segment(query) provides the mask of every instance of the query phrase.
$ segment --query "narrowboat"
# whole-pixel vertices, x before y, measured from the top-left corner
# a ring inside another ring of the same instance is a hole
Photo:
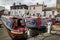
[[[12,39],[13,40],[22,38],[26,38],[24,39],[26,40],[27,36],[25,24],[23,22],[25,21],[23,19],[15,17],[5,16],[1,16],[1,18],[8,31],[8,33]]]

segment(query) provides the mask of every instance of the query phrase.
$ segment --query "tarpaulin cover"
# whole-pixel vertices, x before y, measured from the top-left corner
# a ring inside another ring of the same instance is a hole
[[[26,18],[25,20],[27,28],[28,27],[36,27],[36,19],[34,18]]]
[[[1,16],[1,18],[8,27],[7,26],[8,29],[12,28],[13,23],[12,25],[12,19],[10,19],[10,16]]]

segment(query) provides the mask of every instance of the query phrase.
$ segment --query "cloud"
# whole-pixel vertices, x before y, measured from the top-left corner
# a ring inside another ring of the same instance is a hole
[[[0,4],[5,5],[11,5],[15,2],[16,3],[28,4],[32,3],[30,4],[36,4],[37,2],[41,4],[42,2],[43,4],[43,1],[46,3],[44,4],[54,4],[55,0],[6,0],[0,0]]]
[[[23,0],[25,1],[21,2],[29,5],[39,3],[41,4],[43,1],[41,0]]]
[[[52,6],[56,4],[56,0],[0,0],[0,5],[4,5],[6,7],[10,7],[10,5],[12,5],[15,1],[16,4],[20,3],[29,5],[39,3],[40,4],[44,3],[42,2],[45,1],[43,2],[49,6]]]
[[[49,1],[44,0],[45,4],[49,6],[48,7],[56,6],[56,0],[47,0]]]

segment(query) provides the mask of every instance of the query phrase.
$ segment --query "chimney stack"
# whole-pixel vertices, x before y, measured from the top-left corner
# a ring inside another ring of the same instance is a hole
[[[39,3],[36,4],[39,5]]]
[[[21,5],[21,3],[18,4]]]
[[[15,6],[15,3],[12,4]]]

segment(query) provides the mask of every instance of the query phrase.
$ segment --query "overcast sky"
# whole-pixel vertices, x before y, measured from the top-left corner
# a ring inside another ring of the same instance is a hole
[[[56,2],[56,0],[0,0],[0,6],[5,6],[6,9],[10,9],[10,7],[15,1],[16,4],[20,3],[29,5],[36,4],[36,3],[43,4],[43,1],[45,5],[46,3],[49,7],[54,6],[55,6]]]

